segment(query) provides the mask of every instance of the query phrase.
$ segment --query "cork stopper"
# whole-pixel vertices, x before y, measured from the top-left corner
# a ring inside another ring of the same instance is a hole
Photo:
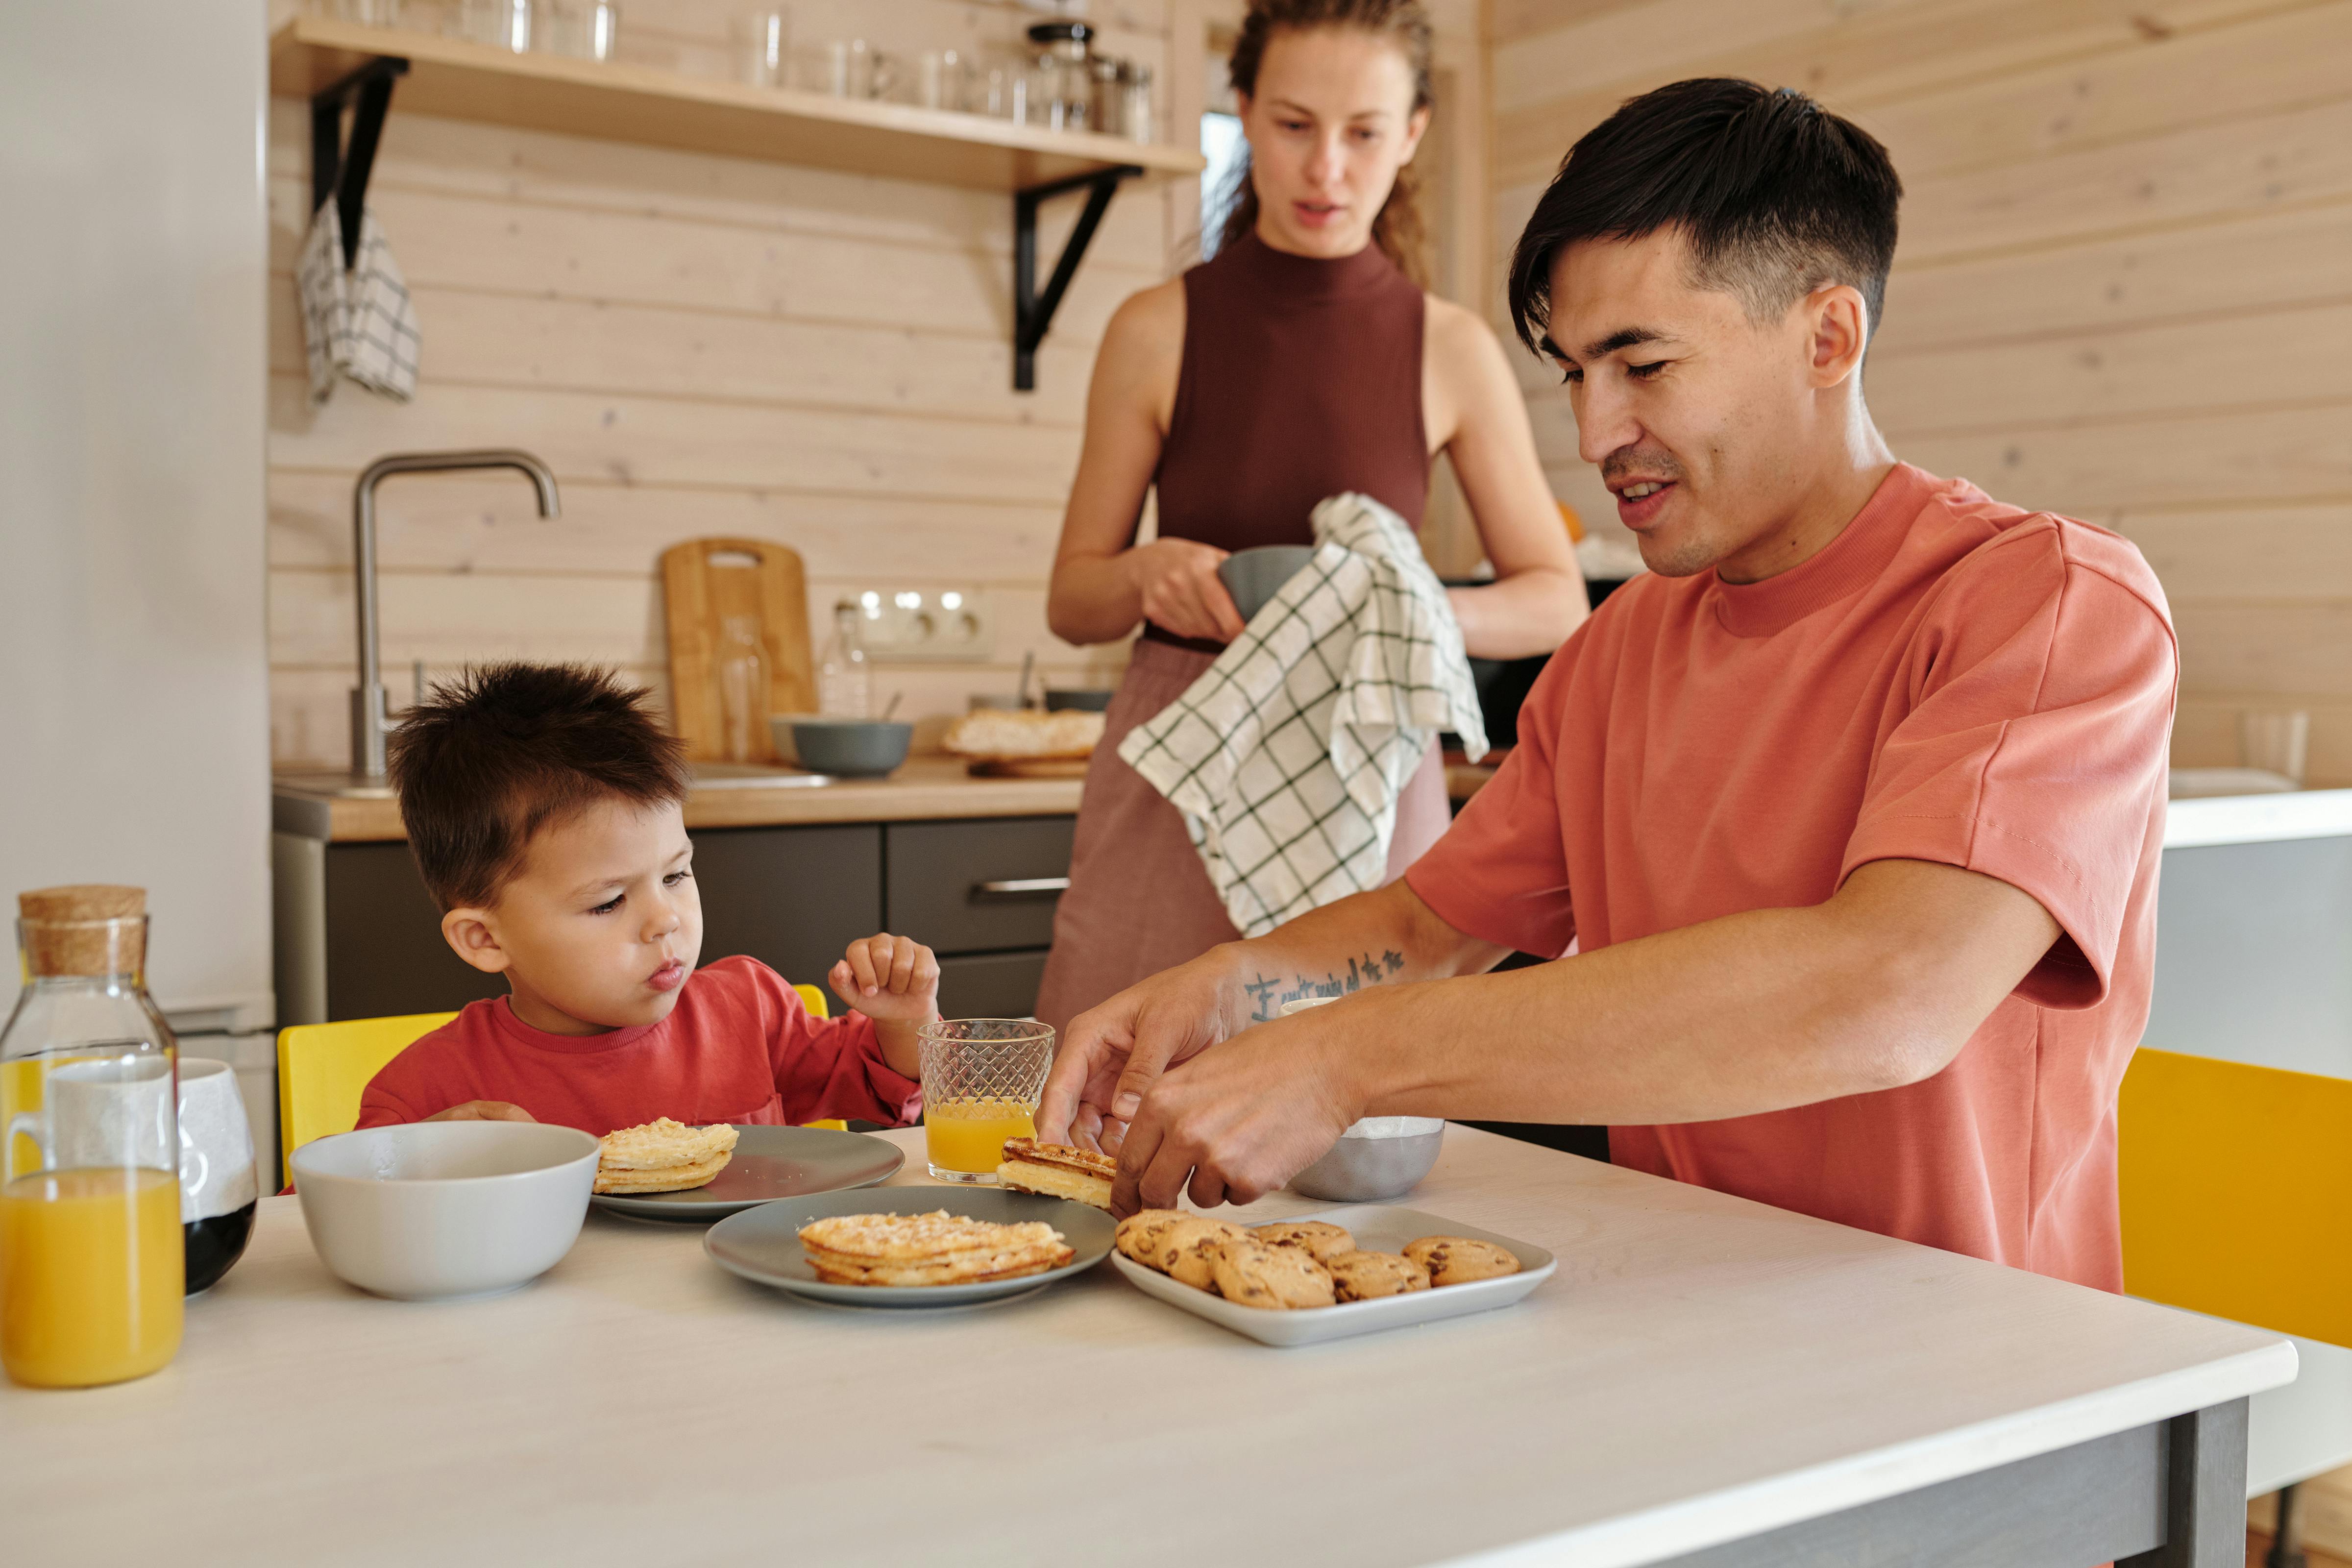
[[[21,892],[18,898],[26,967],[33,977],[97,976],[140,972],[143,966],[145,894],[143,888],[86,883]]]

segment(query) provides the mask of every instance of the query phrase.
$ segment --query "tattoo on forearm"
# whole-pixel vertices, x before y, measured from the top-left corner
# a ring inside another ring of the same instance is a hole
[[[1301,973],[1285,977],[1258,973],[1243,986],[1253,1004],[1251,1022],[1266,1022],[1279,1016],[1282,1005],[1300,999],[1344,995],[1400,974],[1407,965],[1403,953],[1387,949],[1378,956],[1370,953],[1349,958],[1345,973],[1329,969],[1318,976]]]

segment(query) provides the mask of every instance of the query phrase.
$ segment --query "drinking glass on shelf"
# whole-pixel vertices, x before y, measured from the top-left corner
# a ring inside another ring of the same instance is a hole
[[[925,108],[961,111],[967,107],[969,68],[964,57],[954,49],[925,51],[919,58],[917,77],[917,101]]]
[[[1034,1137],[1034,1117],[1054,1056],[1055,1035],[1052,1027],[1030,1019],[940,1020],[922,1026],[919,1035],[929,1173],[940,1181],[993,1184],[1004,1142],[1013,1137]]]
[[[2245,710],[2240,716],[2242,758],[2243,766],[2276,773],[2300,786],[2304,780],[2307,759],[2310,715],[2307,710]]]
[[[558,55],[599,61],[610,61],[615,46],[619,16],[618,7],[609,0],[548,0],[547,22],[543,30],[545,49]]]
[[[1001,64],[990,67],[976,79],[971,103],[973,111],[1015,123],[1027,122],[1027,79],[1024,67]]]
[[[833,41],[828,51],[828,87],[832,96],[862,100],[874,100],[887,98],[898,81],[898,64],[890,56],[873,48],[864,37]]]
[[[330,15],[340,20],[377,27],[394,27],[401,25],[401,0],[330,0],[326,8]]]
[[[462,0],[459,20],[462,35],[472,41],[518,53],[528,53],[532,44],[535,0]]]
[[[736,18],[735,26],[741,79],[753,87],[787,88],[791,85],[790,13],[781,9],[766,9]]]

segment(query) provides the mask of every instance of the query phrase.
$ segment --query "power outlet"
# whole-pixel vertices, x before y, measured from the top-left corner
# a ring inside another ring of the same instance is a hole
[[[985,593],[971,586],[873,586],[859,587],[850,596],[861,612],[861,634],[869,658],[880,663],[930,662],[988,662],[994,654],[993,626]]]

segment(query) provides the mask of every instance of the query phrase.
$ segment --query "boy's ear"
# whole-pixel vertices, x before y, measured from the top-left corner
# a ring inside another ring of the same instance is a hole
[[[448,910],[442,918],[440,930],[451,948],[467,963],[486,973],[499,973],[509,966],[509,957],[499,944],[488,922],[488,911],[478,908],[462,907]]]

